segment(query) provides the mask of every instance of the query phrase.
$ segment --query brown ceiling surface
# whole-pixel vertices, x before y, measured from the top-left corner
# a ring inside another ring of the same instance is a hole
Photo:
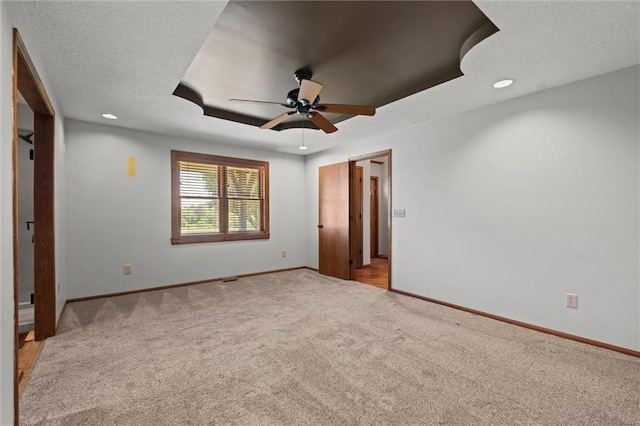
[[[292,75],[296,69],[308,68],[313,71],[312,79],[325,85],[320,95],[321,102],[381,106],[462,75],[460,68],[461,55],[473,45],[498,30],[487,17],[470,1],[231,1],[220,16],[213,30],[194,59],[174,93],[201,106],[206,115],[256,126],[260,126],[286,110],[280,106],[228,102],[232,98],[286,102],[287,93],[298,86]],[[295,118],[276,126],[275,130],[298,127],[316,127],[305,118]],[[334,124],[352,116],[325,114]]]

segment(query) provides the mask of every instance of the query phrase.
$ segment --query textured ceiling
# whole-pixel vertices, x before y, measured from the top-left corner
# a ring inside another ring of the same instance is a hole
[[[185,137],[299,154],[300,135],[297,130],[274,132],[204,116],[201,108],[172,94],[194,57],[213,29],[226,4],[218,1],[196,2],[183,1],[131,2],[101,1],[95,2],[23,1],[33,30],[48,78],[65,117]],[[634,65],[640,63],[640,2],[635,1],[475,1],[476,6],[501,30],[470,50],[460,63],[463,76],[379,108],[375,117],[357,117],[341,123],[339,132],[328,135],[321,132],[305,132],[305,143],[310,147],[306,154],[442,117]],[[491,83],[506,77],[515,78],[516,84],[504,90],[494,90]],[[113,123],[99,116],[104,112],[111,112],[121,117]],[[326,31],[332,31],[331,23],[326,23]]]

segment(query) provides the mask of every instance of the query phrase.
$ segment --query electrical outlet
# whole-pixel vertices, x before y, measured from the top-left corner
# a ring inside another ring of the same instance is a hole
[[[124,274],[127,275],[131,274],[132,272],[132,265],[130,264],[125,264],[124,267]]]
[[[578,294],[566,293],[566,307],[574,308],[578,308]]]
[[[283,249],[281,253],[281,254],[283,258],[287,257],[287,250],[285,249]]]

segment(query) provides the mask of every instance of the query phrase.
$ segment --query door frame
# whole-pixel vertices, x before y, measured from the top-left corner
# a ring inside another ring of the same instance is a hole
[[[382,157],[387,157],[387,171],[388,199],[387,212],[388,234],[388,290],[392,290],[392,222],[391,218],[392,206],[392,150],[388,149],[368,154],[349,158],[350,168],[355,168],[356,161],[370,160]],[[358,244],[354,237],[354,233],[350,231],[350,241],[351,259],[357,254]],[[355,191],[351,190],[350,207],[352,212],[355,211]],[[355,183],[355,173],[350,175],[350,187],[354,189]],[[355,271],[353,272],[351,280],[355,278]]]
[[[17,179],[18,165],[18,91],[34,113],[33,129],[34,133],[34,249],[38,254],[34,259],[34,291],[35,295],[34,314],[35,340],[43,340],[56,334],[56,293],[54,213],[54,184],[55,110],[51,101],[31,59],[17,28],[13,28],[13,135],[12,162],[13,244],[14,310],[14,424],[19,425],[18,356],[19,291],[18,260],[18,183]]]

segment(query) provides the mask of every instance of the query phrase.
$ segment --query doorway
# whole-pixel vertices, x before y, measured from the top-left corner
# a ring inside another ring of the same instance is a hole
[[[34,173],[33,160],[34,156],[33,137],[33,113],[25,102],[21,102],[18,106],[18,120],[19,124],[18,135],[17,172],[18,227],[17,231],[18,243],[18,290],[19,308],[18,313],[20,341],[22,346],[24,334],[33,331],[34,326],[34,251],[33,247],[34,241],[34,199],[33,195],[34,179]]]
[[[354,212],[355,226],[353,237],[358,245],[355,256],[356,270],[364,266],[363,259],[364,242],[363,239],[364,234],[363,201],[363,173],[364,175],[363,166],[355,166],[355,202],[354,204],[355,208]]]
[[[357,269],[354,277],[356,281],[386,289],[390,288],[389,283],[390,268],[389,263],[389,243],[391,218],[390,213],[390,152],[372,154],[350,159],[358,167],[362,167],[363,173],[362,177],[364,182],[362,194],[355,192],[356,204],[361,204],[364,218],[364,232],[360,235],[356,235],[358,245],[364,249],[363,267]]]
[[[17,29],[13,30],[13,160],[12,164],[13,180],[13,211],[14,295],[14,423],[19,424],[19,336],[20,270],[19,266],[20,256],[18,231],[21,225],[19,215],[19,170],[18,156],[20,149],[19,145],[18,126],[19,93],[25,103],[33,112],[33,133],[31,137],[34,153],[33,166],[33,249],[35,254],[33,264],[34,319],[33,329],[35,340],[41,341],[55,334],[56,322],[55,242],[54,223],[54,157],[55,135],[54,123],[55,111]]]
[[[34,365],[35,357],[40,348],[41,342],[35,341],[34,322],[35,313],[34,268],[34,164],[33,127],[34,115],[19,92],[18,117],[18,124],[17,177],[18,227],[17,231],[18,245],[17,261],[18,293],[18,379],[19,394],[23,389]]]
[[[386,289],[391,289],[391,151],[387,150],[349,159],[346,163],[341,163],[319,167],[319,273],[345,279],[355,280]],[[372,258],[371,231],[373,226],[375,231],[373,251],[376,256]],[[371,223],[371,199],[374,199],[374,223]],[[371,194],[371,177],[376,177],[374,185],[376,193]]]
[[[379,257],[379,230],[380,226],[379,217],[379,191],[378,184],[379,176],[370,176],[370,255],[371,259]]]

